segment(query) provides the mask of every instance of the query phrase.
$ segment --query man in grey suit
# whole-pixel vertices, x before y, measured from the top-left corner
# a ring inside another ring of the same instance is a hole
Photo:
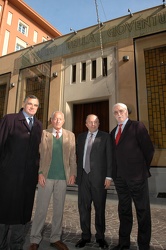
[[[97,116],[93,114],[87,115],[86,124],[87,129],[88,127],[88,132],[83,133],[79,135],[77,141],[76,145],[77,165],[77,173],[78,195],[78,205],[80,217],[80,221],[82,232],[82,236],[80,240],[76,243],[75,247],[81,248],[91,241],[91,205],[93,201],[95,212],[96,241],[99,245],[100,248],[107,248],[108,244],[105,239],[105,209],[107,190],[111,183],[111,146],[109,134],[105,132],[98,130],[99,124],[99,120]],[[91,139],[92,141],[91,150],[89,151],[89,146],[88,144]],[[88,151],[89,153],[89,165],[87,162],[86,156]],[[90,166],[89,170],[86,169]]]

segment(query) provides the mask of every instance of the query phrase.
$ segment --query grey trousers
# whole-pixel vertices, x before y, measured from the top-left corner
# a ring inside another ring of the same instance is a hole
[[[59,240],[60,240],[62,232],[62,225],[64,206],[65,199],[66,193],[66,187],[67,185],[65,180],[53,180],[47,179],[44,188],[39,185],[38,186],[38,190],[36,202],[36,208],[31,230],[30,237],[30,242],[33,243],[39,244],[42,239],[42,231],[45,221],[49,204],[50,203],[51,195],[53,199],[53,207],[52,226],[50,240],[51,243],[55,242]]]

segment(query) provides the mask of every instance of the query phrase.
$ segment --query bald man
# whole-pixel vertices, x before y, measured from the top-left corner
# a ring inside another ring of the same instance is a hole
[[[77,141],[76,145],[77,165],[77,173],[78,195],[78,203],[80,218],[80,223],[82,231],[82,236],[80,240],[76,243],[75,247],[81,248],[91,241],[91,205],[93,201],[95,211],[95,215],[96,241],[99,245],[100,248],[108,248],[108,244],[105,239],[105,209],[107,190],[111,183],[111,146],[109,134],[105,132],[99,130],[99,120],[97,116],[93,114],[89,114],[86,119],[86,126],[88,131],[79,135]]]

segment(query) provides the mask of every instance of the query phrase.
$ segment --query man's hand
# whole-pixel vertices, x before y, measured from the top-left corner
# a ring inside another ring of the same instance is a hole
[[[42,173],[38,175],[38,182],[43,188],[45,186],[45,182],[46,182],[44,175]]]
[[[104,182],[105,189],[108,189],[109,188],[111,184],[111,180],[109,179],[105,179],[105,184]]]
[[[73,175],[74,176],[70,176],[68,183],[70,185],[76,184],[75,183],[75,176]]]

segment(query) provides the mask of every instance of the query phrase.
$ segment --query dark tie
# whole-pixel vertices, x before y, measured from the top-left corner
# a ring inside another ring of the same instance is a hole
[[[116,145],[118,144],[121,134],[122,133],[121,128],[123,124],[120,124],[118,130],[118,132],[115,139]]]
[[[91,133],[88,139],[87,150],[86,149],[85,164],[84,169],[87,174],[90,172],[90,154],[93,142],[93,134]]]
[[[27,118],[29,119],[29,127],[31,131],[33,125],[32,120],[32,118],[31,117]]]
[[[56,138],[59,139],[59,132],[61,132],[57,130],[56,133]]]

